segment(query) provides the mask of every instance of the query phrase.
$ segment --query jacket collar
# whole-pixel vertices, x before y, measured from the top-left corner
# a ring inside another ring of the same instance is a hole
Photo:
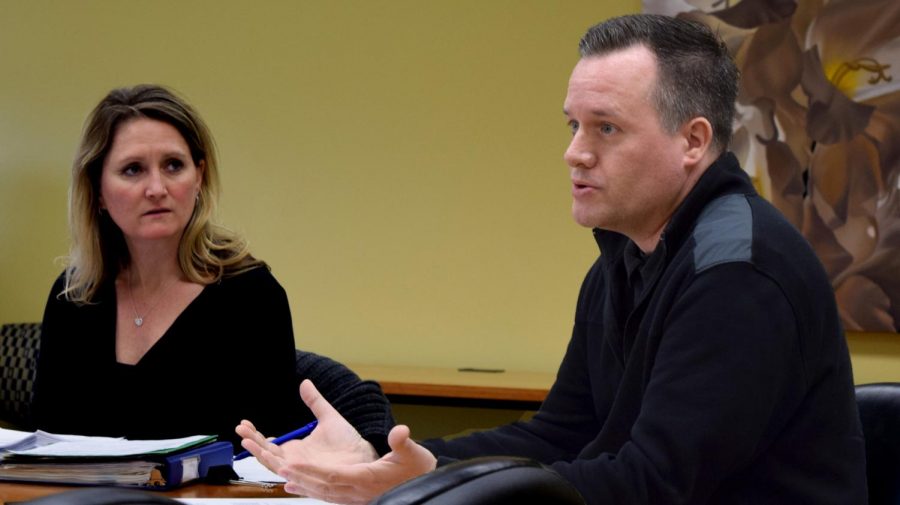
[[[725,152],[706,170],[677,209],[665,229],[656,250],[652,254],[666,250],[669,256],[678,250],[689,235],[699,215],[708,203],[721,196],[738,193],[750,195],[756,194],[748,175],[742,170],[736,157],[730,152]],[[617,232],[596,228],[592,231],[602,254],[605,250],[609,254],[620,254],[630,239]]]

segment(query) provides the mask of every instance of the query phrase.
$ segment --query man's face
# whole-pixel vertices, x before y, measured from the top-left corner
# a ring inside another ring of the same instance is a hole
[[[640,246],[650,244],[652,249],[671,214],[689,190],[687,172],[684,167],[684,153],[687,148],[687,139],[679,132],[672,134],[665,132],[651,98],[657,76],[656,57],[645,47],[639,45],[603,55],[583,58],[575,67],[570,79],[564,110],[573,132],[573,138],[563,157],[571,170],[573,202],[572,210],[575,221],[586,227],[597,227],[625,234]]]

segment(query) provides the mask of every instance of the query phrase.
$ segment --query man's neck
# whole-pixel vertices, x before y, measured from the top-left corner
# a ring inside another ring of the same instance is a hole
[[[691,171],[689,179],[676,199],[667,217],[654,229],[648,233],[637,236],[628,236],[638,247],[645,254],[651,254],[658,245],[666,228],[671,221],[672,217],[694,188],[702,176],[719,157],[722,153],[712,152],[708,152],[697,166]]]

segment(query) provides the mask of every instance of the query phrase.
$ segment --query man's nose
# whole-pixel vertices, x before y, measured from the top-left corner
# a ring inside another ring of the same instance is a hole
[[[591,168],[597,163],[597,156],[587,143],[579,131],[573,137],[569,145],[564,154],[564,159],[567,165],[574,168]]]

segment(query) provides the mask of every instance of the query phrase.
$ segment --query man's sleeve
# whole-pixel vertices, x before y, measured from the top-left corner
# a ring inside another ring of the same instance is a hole
[[[547,464],[557,461],[574,459],[588,441],[594,438],[603,422],[597,418],[585,362],[587,358],[583,328],[577,323],[555,382],[539,410],[531,420],[512,424],[450,440],[433,439],[423,442],[424,446],[439,458],[439,465],[452,460],[489,455],[501,455],[529,457]]]

